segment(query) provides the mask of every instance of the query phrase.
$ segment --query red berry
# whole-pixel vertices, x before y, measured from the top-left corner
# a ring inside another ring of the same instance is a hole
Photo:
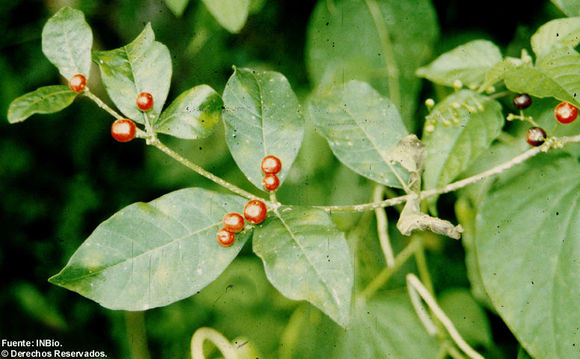
[[[518,109],[525,109],[531,106],[532,102],[532,101],[531,97],[527,94],[519,94],[514,97],[513,102],[514,106]]]
[[[269,174],[277,174],[281,171],[282,165],[280,159],[272,155],[267,155],[269,156],[264,157],[261,164],[261,168],[264,174],[268,175]]]
[[[142,111],[148,111],[152,109],[154,104],[153,101],[153,97],[150,93],[146,92],[141,92],[138,96],[136,102],[138,108]]]
[[[132,140],[135,136],[136,132],[136,125],[132,120],[124,118],[125,119],[119,119],[113,122],[111,129],[111,134],[114,139],[120,142],[128,142]]]
[[[545,142],[546,138],[546,133],[542,128],[538,127],[533,127],[528,129],[526,136],[526,140],[530,145],[535,147],[539,146]]]
[[[85,87],[86,87],[87,81],[85,76],[81,74],[76,74],[71,77],[68,84],[70,89],[74,92],[79,93],[83,91],[84,91]]]
[[[265,175],[262,181],[264,188],[269,191],[273,191],[277,189],[279,187],[280,183],[279,179],[278,178],[275,174],[269,174]]]
[[[245,206],[243,211],[245,219],[249,222],[253,224],[257,224],[261,223],[265,220],[267,212],[266,206],[264,202],[260,200],[249,200]]]
[[[224,216],[223,221],[224,229],[230,232],[236,233],[241,231],[243,229],[245,222],[243,216],[238,213],[228,213]]]
[[[573,105],[567,102],[562,102],[555,107],[555,116],[558,122],[563,124],[567,124],[573,122],[577,118],[578,114],[578,109]]]
[[[234,243],[235,239],[235,234],[229,231],[224,228],[221,228],[217,233],[217,239],[220,244],[225,247],[231,246]]]

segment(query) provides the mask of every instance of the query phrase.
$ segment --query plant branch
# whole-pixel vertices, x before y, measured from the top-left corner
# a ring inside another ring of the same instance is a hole
[[[204,341],[208,340],[214,344],[224,356],[225,359],[237,359],[238,356],[234,347],[223,335],[214,329],[206,327],[199,328],[193,335],[191,342],[191,353],[192,359],[205,359],[205,355],[203,353],[203,345]]]
[[[145,323],[144,312],[140,311],[125,311],[125,319],[127,330],[127,337],[132,358],[137,359],[150,359],[150,354],[148,350]]]
[[[367,299],[371,297],[377,291],[387,283],[391,276],[395,273],[412,257],[415,252],[421,245],[420,240],[415,238],[410,241],[410,242],[395,258],[394,262],[392,267],[385,267],[367,286],[364,290],[360,292],[360,297]]]
[[[484,179],[501,173],[535,156],[541,152],[547,152],[551,147],[559,148],[568,143],[580,142],[580,135],[569,137],[564,137],[548,139],[542,146],[532,148],[525,152],[515,157],[509,161],[499,165],[491,169],[448,185],[438,189],[428,190],[421,192],[421,198],[431,197],[446,193],[451,192],[464,187],[470,184],[475,183]]]
[[[432,335],[436,334],[438,332],[437,328],[433,322],[429,317],[421,302],[421,299],[427,304],[437,318],[445,328],[452,339],[463,352],[469,357],[473,359],[485,359],[481,355],[472,348],[467,343],[459,333],[449,318],[439,306],[434,298],[417,277],[414,274],[410,273],[406,275],[408,291],[411,301],[418,315],[428,332]]]
[[[365,2],[376,28],[382,50],[383,50],[387,73],[389,92],[389,97],[399,110],[401,110],[401,97],[399,79],[400,76],[391,41],[390,36],[380,9],[375,0],[366,0]]]
[[[378,208],[374,210],[377,222],[377,232],[380,243],[382,249],[384,254],[387,267],[393,267],[395,260],[392,247],[390,241],[388,233],[388,219],[384,208]],[[373,198],[374,201],[381,201],[384,193],[384,186],[377,184],[374,189]]]
[[[454,191],[493,176],[501,173],[537,155],[542,152],[546,152],[551,148],[560,148],[567,144],[580,142],[580,135],[566,137],[556,137],[550,138],[541,146],[532,148],[508,161],[493,168],[478,174],[447,185],[441,188],[422,191],[419,195],[422,199],[435,196]],[[409,194],[377,202],[353,205],[315,206],[317,208],[330,212],[360,212],[374,210],[378,208],[397,205],[406,202],[412,197]]]
[[[83,95],[87,96],[89,98],[93,101],[101,108],[117,119],[121,119],[125,118],[110,107],[99,98],[87,89],[83,92]]]
[[[165,145],[157,139],[154,139],[150,144],[185,166],[202,176],[226,188],[232,192],[237,194],[248,199],[262,199],[240,188],[235,185],[228,182],[206,170],[194,163],[185,158]]]

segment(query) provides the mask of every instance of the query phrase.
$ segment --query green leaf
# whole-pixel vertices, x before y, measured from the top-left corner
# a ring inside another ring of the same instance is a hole
[[[442,309],[447,315],[463,338],[472,346],[481,345],[485,347],[490,347],[493,343],[491,330],[489,322],[484,310],[476,302],[467,289],[461,288],[456,288],[452,289],[448,289],[441,293],[438,299]]]
[[[487,71],[485,75],[485,79],[478,89],[479,92],[485,91],[490,87],[494,85],[498,82],[503,80],[506,75],[514,71],[518,68],[523,64],[521,59],[510,57],[506,57],[505,59],[495,64],[492,68]]]
[[[78,94],[70,90],[68,86],[59,85],[42,87],[32,92],[28,93],[13,100],[9,107],[7,118],[10,123],[14,123],[21,122],[36,113],[43,114],[57,112],[69,106],[74,100]]]
[[[306,56],[309,75],[315,85],[325,87],[339,86],[353,79],[368,82],[383,95],[388,97],[398,106],[407,127],[411,130],[416,126],[411,121],[416,110],[417,98],[422,81],[415,76],[415,70],[432,56],[432,49],[439,33],[435,11],[429,0],[364,0],[338,0],[333,2],[319,1],[314,11],[308,26]]]
[[[207,85],[199,85],[181,94],[161,115],[156,121],[153,126],[156,132],[168,134],[181,138],[188,139],[198,139],[208,137],[214,130],[221,117],[223,102],[217,92]]]
[[[580,17],[574,18],[565,18],[553,20],[541,26],[531,38],[531,45],[534,52],[539,58],[544,55],[555,46],[559,45],[573,48],[580,43]]]
[[[254,230],[253,250],[262,259],[268,279],[284,296],[294,300],[306,300],[320,309],[340,325],[344,326],[348,323],[354,274],[348,247],[343,233],[339,231],[326,212],[312,208],[287,206],[276,210],[276,216],[270,216],[265,223]]]
[[[442,102],[437,104],[428,116],[426,121],[423,141],[427,149],[427,155],[423,179],[425,189],[431,189],[441,187],[451,182],[476,159],[479,154],[488,149],[492,141],[500,134],[504,119],[499,102],[469,90],[462,90],[449,96]]]
[[[510,90],[517,93],[528,93],[529,95],[542,98],[547,97],[553,97],[562,101],[566,101],[580,107],[580,101],[576,98],[580,91],[580,54],[571,48],[564,47],[554,49],[544,56],[538,59],[535,67],[531,68],[522,68],[507,75],[505,79],[506,87]]]
[[[435,359],[439,350],[437,339],[428,335],[418,318],[407,296],[400,291],[392,291],[388,295],[382,294],[370,300],[365,304],[361,301],[354,306],[351,323],[345,330],[323,316],[313,308],[300,308],[293,314],[283,335],[279,358],[286,359],[327,358],[340,359],[371,359],[384,358],[403,359],[410,358]]]
[[[399,141],[407,135],[407,131],[396,108],[388,99],[384,98],[368,84],[360,81],[351,81],[346,84],[315,95],[310,101],[309,108],[310,115],[318,131],[327,139],[332,150],[340,161],[356,172],[375,181],[389,186],[401,188],[409,182],[409,173],[398,163],[394,159],[392,155]]]
[[[231,33],[238,33],[243,27],[247,19],[250,5],[250,0],[202,0],[211,14],[212,14],[219,24]]]
[[[183,13],[189,2],[189,0],[165,0],[166,5],[176,17],[180,17],[184,14]]]
[[[395,294],[384,295],[371,300],[365,305],[361,304],[355,307],[352,321],[340,341],[342,345],[337,348],[334,358],[341,359],[359,358],[364,359],[387,358],[437,358],[438,343],[436,338],[428,335],[418,318],[407,296],[399,293]]]
[[[551,2],[559,8],[562,12],[568,16],[576,16],[580,15],[580,3],[576,0],[551,0]]]
[[[580,164],[576,160],[566,156],[548,155],[542,154],[511,171],[491,189],[483,203],[477,217],[476,248],[482,277],[488,293],[499,313],[521,344],[535,358],[572,358],[578,356],[580,339],[578,327],[580,320],[580,307],[577,302],[580,295],[580,267],[578,263],[580,247]]]
[[[304,134],[304,122],[298,100],[286,78],[280,73],[269,71],[262,71],[240,68],[235,68],[234,73],[228,81],[223,94],[225,109],[223,116],[226,133],[226,141],[234,159],[247,178],[258,188],[263,189],[262,181],[263,175],[259,164],[266,155],[274,155],[282,161],[282,169],[278,176],[282,184],[286,177],[299,150]]]
[[[42,34],[42,50],[46,57],[58,68],[61,75],[68,79],[76,74],[84,74],[88,79],[91,62],[91,50],[93,38],[90,26],[86,23],[84,15],[81,11],[73,9],[69,7],[63,7],[48,20],[43,29]]]
[[[475,89],[484,81],[486,73],[495,65],[502,60],[502,56],[498,48],[492,42],[485,40],[475,40],[457,47],[441,55],[427,66],[419,68],[416,72],[417,76],[423,77],[438,84],[448,86],[454,86],[454,82],[458,80],[463,84]]]
[[[141,34],[131,43],[118,49],[107,51],[95,51],[93,55],[94,60],[99,66],[105,87],[109,95],[118,108],[128,117],[140,123],[144,123],[143,115],[136,106],[136,98],[140,92],[147,92],[152,94],[154,101],[153,114],[159,114],[167,97],[171,78],[171,59],[169,51],[166,46],[156,41],[151,24],[147,24]]]
[[[101,224],[96,229],[73,255],[64,269],[50,278],[50,282],[76,292],[110,309],[141,310],[167,305],[194,294],[216,279],[237,255],[249,237],[247,231],[236,234],[236,242],[230,247],[226,248],[219,245],[215,236],[222,224],[223,216],[229,212],[239,211],[244,206],[245,200],[237,196],[221,194],[198,188],[190,188],[173,192],[147,203],[136,203],[126,207]]]
[[[464,230],[462,234],[461,239],[465,252],[465,264],[470,285],[471,293],[478,302],[485,305],[490,310],[495,311],[483,284],[480,271],[475,248],[475,233],[476,209],[472,206],[471,202],[462,191],[461,194],[455,203],[454,209],[457,220],[462,226]]]
[[[518,349],[517,359],[532,359],[528,353],[520,346]]]

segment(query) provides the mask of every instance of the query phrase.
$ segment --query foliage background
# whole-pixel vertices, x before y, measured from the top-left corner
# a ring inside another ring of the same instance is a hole
[[[193,85],[207,83],[221,93],[233,66],[261,66],[281,72],[288,78],[298,96],[304,98],[311,89],[305,65],[305,40],[309,18],[315,5],[315,1],[266,0],[261,11],[251,15],[240,34],[231,35],[218,25],[199,1],[191,0],[182,17],[176,18],[162,0],[72,1],[1,0],[0,15],[0,115],[0,256],[0,314],[0,338],[17,339],[54,338],[70,349],[104,350],[113,358],[129,357],[123,313],[107,310],[80,296],[49,284],[46,278],[56,273],[96,226],[122,207],[138,201],[149,201],[169,191],[188,186],[214,188],[212,184],[137,141],[127,144],[116,143],[109,135],[110,117],[85,98],[55,115],[37,116],[21,124],[9,126],[5,118],[8,105],[15,97],[41,86],[64,82],[56,70],[41,53],[40,36],[44,22],[60,7],[67,5],[83,10],[95,36],[95,49],[117,48],[133,39],[147,22],[152,22],[158,40],[168,46],[173,56],[173,80],[168,102]],[[151,354],[156,358],[186,358],[191,334],[200,326],[213,326],[230,338],[241,336],[249,338],[266,358],[274,358],[284,351],[285,328],[293,311],[307,304],[288,301],[275,291],[265,279],[261,262],[246,249],[229,269],[215,282],[198,295],[164,308],[149,310],[146,315]],[[442,34],[434,53],[439,54],[471,39],[484,38],[492,40],[502,47],[504,55],[519,56],[519,49],[528,45],[529,36],[545,21],[562,15],[549,1],[513,1],[509,10],[504,1],[470,2],[460,0],[434,1]],[[279,196],[283,202],[322,204],[363,202],[370,196],[369,183],[346,169],[333,158],[324,141],[311,131],[305,146]],[[222,128],[207,140],[171,143],[180,151],[210,171],[250,191],[252,187],[237,168],[226,148]],[[434,238],[428,256],[436,290],[470,286],[465,273],[464,252],[460,242]],[[487,353],[495,357],[516,357],[517,343],[499,317],[487,311],[496,346]],[[451,195],[442,197],[440,207],[443,217],[452,217],[453,199]],[[107,97],[97,80],[98,71],[93,67],[91,88],[101,97]],[[435,88],[424,85],[423,97],[434,96]],[[383,264],[379,262],[375,268],[364,268],[371,274]],[[342,218],[344,225],[360,218]]]

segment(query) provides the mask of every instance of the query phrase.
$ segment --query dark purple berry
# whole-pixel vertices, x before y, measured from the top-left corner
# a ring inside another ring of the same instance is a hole
[[[519,94],[514,97],[513,102],[514,106],[518,109],[525,109],[531,106],[532,102],[532,100],[530,96],[526,94]]]
[[[538,127],[533,127],[528,129],[526,136],[526,140],[530,145],[535,147],[539,146],[545,142],[546,138],[546,133],[542,128]]]

